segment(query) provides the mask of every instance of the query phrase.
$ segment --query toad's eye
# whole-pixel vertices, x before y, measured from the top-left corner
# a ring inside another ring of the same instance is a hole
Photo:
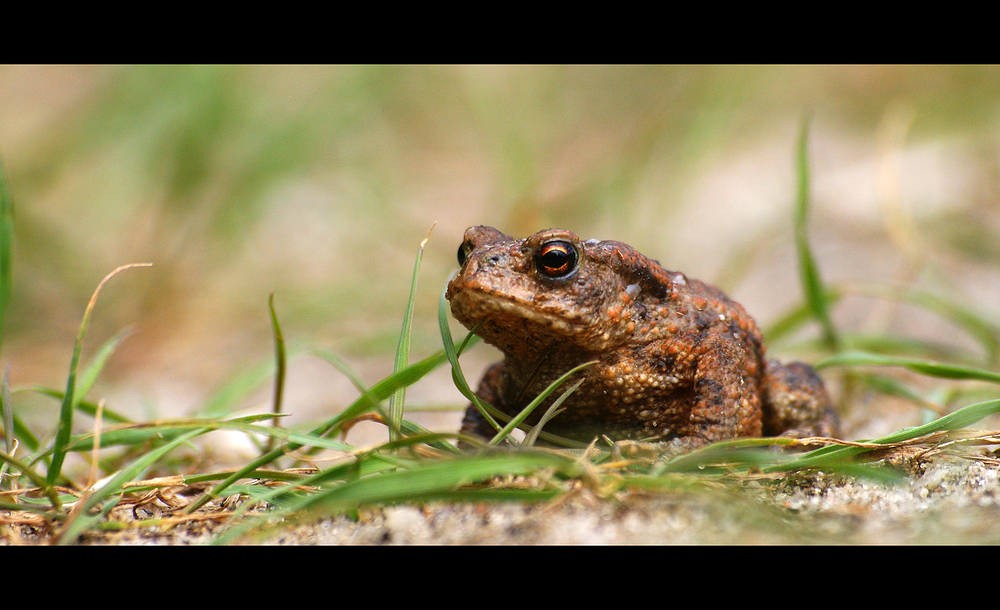
[[[559,240],[546,243],[535,254],[535,264],[539,272],[551,278],[563,278],[569,276],[577,269],[578,253],[571,243]]]
[[[467,253],[467,242],[463,242],[458,248],[457,257],[458,263],[460,267],[464,266],[464,262],[466,261]]]

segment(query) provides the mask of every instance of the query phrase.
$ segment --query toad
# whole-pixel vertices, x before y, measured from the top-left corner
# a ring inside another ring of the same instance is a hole
[[[615,241],[582,240],[569,230],[551,229],[517,240],[489,226],[468,228],[457,254],[461,270],[449,283],[446,295],[455,318],[503,353],[504,360],[488,368],[475,394],[512,418],[552,382],[577,365],[594,362],[574,376],[584,380],[561,405],[561,411],[542,426],[544,431],[585,443],[603,435],[613,441],[673,441],[691,447],[725,439],[766,436],[808,437],[837,435],[837,418],[819,375],[802,362],[785,364],[766,358],[760,330],[743,307],[712,286],[675,271],[669,271],[626,244]],[[469,407],[463,420],[461,432],[490,439],[496,432],[473,405]],[[525,422],[535,425],[550,403],[571,385],[572,379],[546,399]]]

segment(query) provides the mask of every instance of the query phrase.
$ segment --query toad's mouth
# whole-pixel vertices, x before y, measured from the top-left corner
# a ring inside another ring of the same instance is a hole
[[[582,314],[575,314],[534,299],[526,300],[509,294],[483,289],[474,289],[466,288],[451,301],[452,314],[469,329],[482,322],[489,322],[491,326],[516,328],[521,329],[529,328],[540,331],[547,330],[554,334],[563,335],[573,335],[588,325]]]

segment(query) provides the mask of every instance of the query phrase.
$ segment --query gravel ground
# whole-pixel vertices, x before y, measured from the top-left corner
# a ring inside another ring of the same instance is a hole
[[[329,518],[290,529],[265,540],[270,544],[490,544],[502,545],[621,544],[904,544],[908,543],[997,544],[1000,540],[1000,469],[997,465],[965,460],[942,460],[900,484],[888,485],[819,475],[793,478],[772,487],[750,482],[737,492],[658,494],[630,494],[615,501],[601,500],[586,493],[548,505],[463,505],[393,506],[365,513],[357,523],[345,518]]]
[[[738,487],[658,494],[628,493],[604,500],[584,489],[549,504],[450,504],[402,505],[362,510],[357,521],[341,516],[320,518],[307,523],[287,524],[269,530],[265,536],[242,539],[240,544],[293,545],[478,545],[801,544],[1000,544],[1000,463],[991,457],[979,460],[943,456],[922,464],[896,485],[821,474],[799,475],[772,484],[750,479]],[[165,530],[151,528],[85,536],[80,544],[159,545],[205,544],[225,528],[224,524],[208,519]],[[12,539],[8,534],[6,542],[40,542],[30,536]]]

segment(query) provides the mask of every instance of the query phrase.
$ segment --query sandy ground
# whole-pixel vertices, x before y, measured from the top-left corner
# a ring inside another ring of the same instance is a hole
[[[900,485],[890,486],[818,476],[789,479],[771,488],[750,481],[738,492],[661,494],[629,494],[613,500],[601,500],[586,492],[546,505],[466,505],[396,506],[365,513],[357,523],[343,517],[325,519],[273,535],[262,542],[274,544],[495,544],[499,545],[608,544],[769,544],[824,543],[879,544],[930,543],[995,544],[1000,542],[1000,531],[992,525],[1000,521],[1000,468],[995,464],[962,460],[940,461]]]
[[[977,459],[941,457],[913,466],[902,482],[891,484],[820,474],[805,474],[769,482],[751,480],[716,490],[652,494],[626,491],[611,498],[600,498],[584,488],[552,502],[540,504],[504,503],[401,505],[361,510],[356,521],[346,516],[319,516],[303,522],[277,524],[262,534],[241,538],[236,544],[269,545],[516,545],[818,544],[1000,544],[1000,461],[987,454]],[[143,528],[103,534],[87,534],[79,543],[86,545],[207,545],[228,526],[208,520],[171,528]],[[38,538],[7,536],[6,543],[38,543]]]

